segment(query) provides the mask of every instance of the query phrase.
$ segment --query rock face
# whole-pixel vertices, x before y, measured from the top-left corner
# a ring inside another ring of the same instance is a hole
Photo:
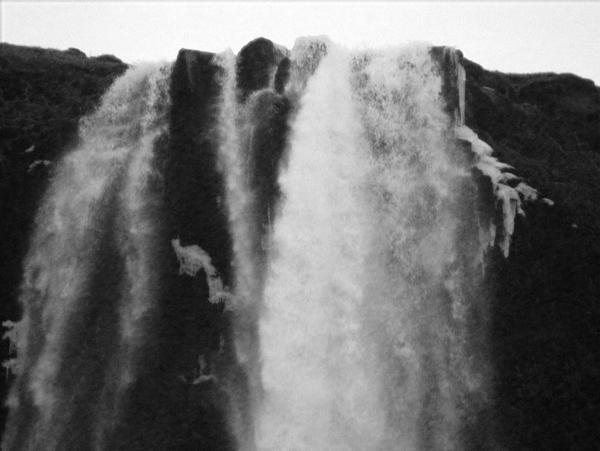
[[[245,100],[251,92],[267,87],[272,79],[275,75],[278,65],[286,55],[269,40],[264,38],[257,38],[249,43],[241,49],[237,56],[237,76],[239,93],[241,100]]]
[[[570,74],[510,75],[487,71],[471,61],[463,60],[467,74],[466,97],[466,123],[495,149],[500,159],[516,168],[519,174],[555,203],[552,207],[541,204],[528,205],[526,217],[518,220],[509,258],[505,261],[498,256],[492,269],[496,294],[492,318],[493,327],[492,338],[496,368],[497,411],[499,415],[501,433],[507,449],[593,449],[595,432],[600,427],[598,382],[600,375],[600,352],[597,345],[600,314],[600,204],[600,89],[591,82]]]
[[[229,278],[231,253],[231,245],[228,233],[227,216],[224,203],[219,201],[222,197],[223,179],[217,168],[218,133],[216,129],[220,88],[219,77],[222,70],[214,60],[214,54],[189,50],[181,50],[173,67],[171,87],[172,106],[170,124],[170,136],[169,151],[165,158],[165,168],[167,199],[174,222],[174,234],[181,238],[183,246],[193,242],[198,245],[214,258],[216,267],[228,283]]]
[[[572,75],[543,74],[515,75],[490,72],[464,58],[466,73],[466,124],[494,149],[498,157],[555,204],[529,204],[526,218],[519,218],[508,259],[494,250],[488,275],[495,294],[491,315],[495,395],[494,412],[500,449],[593,449],[598,423],[600,352],[597,345],[600,316],[600,111],[600,89],[591,82]],[[127,449],[133,442],[142,449],[232,449],[233,443],[226,422],[226,394],[213,377],[220,372],[217,354],[228,356],[230,319],[222,303],[210,302],[211,279],[226,288],[234,283],[231,271],[232,247],[218,156],[218,110],[224,73],[214,54],[181,49],[172,70],[170,132],[157,143],[157,162],[164,181],[164,241],[160,251],[164,261],[163,295],[146,373],[132,389],[132,406],[123,422],[129,438],[113,443],[113,449]],[[17,302],[23,257],[37,204],[57,159],[76,142],[78,118],[90,111],[113,80],[127,67],[110,54],[91,59],[75,48],[64,52],[0,44],[0,229],[3,239],[0,249],[0,288],[2,320],[19,318]],[[279,196],[276,171],[284,152],[292,103],[285,91],[291,65],[287,52],[261,37],[247,44],[237,55],[236,72],[238,98],[253,121],[247,143],[249,174],[248,187],[254,197],[250,209],[256,230],[269,227],[270,216]],[[210,256],[210,265],[183,271],[171,244],[176,239],[178,251]],[[444,72],[444,95],[450,113],[458,104],[454,75]],[[441,46],[431,52],[443,68],[448,55]],[[10,354],[4,341],[2,358]],[[242,371],[229,377],[243,378]]]

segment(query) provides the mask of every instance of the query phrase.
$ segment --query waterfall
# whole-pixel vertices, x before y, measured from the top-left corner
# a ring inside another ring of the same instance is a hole
[[[329,43],[327,54],[307,83],[291,128],[288,160],[279,177],[282,198],[271,239],[264,293],[259,309],[261,395],[254,412],[257,450],[360,450],[461,449],[469,431],[468,417],[475,415],[487,400],[485,336],[479,336],[480,346],[470,343],[474,313],[486,310],[486,299],[481,297],[480,247],[478,232],[477,194],[467,158],[458,149],[441,94],[441,77],[425,46],[350,55]]]
[[[131,67],[104,95],[97,110],[81,120],[78,143],[58,163],[37,214],[24,267],[20,299],[23,316],[7,333],[16,348],[16,360],[9,363],[16,377],[8,398],[10,413],[2,445],[7,451],[163,449],[173,441],[173,449],[239,449],[245,451],[390,451],[478,449],[493,442],[491,365],[486,260],[495,245],[508,258],[517,215],[524,215],[524,203],[538,198],[538,193],[495,156],[491,147],[466,125],[466,75],[459,52],[417,44],[380,50],[348,51],[323,37],[299,39],[290,53],[265,39],[253,40],[237,58],[231,51],[218,55],[182,49],[172,72],[169,65]]]
[[[239,444],[253,442],[252,423],[248,415],[249,405],[253,404],[257,392],[255,367],[258,347],[256,333],[256,309],[261,287],[261,271],[257,245],[259,238],[253,215],[253,208],[256,200],[250,188],[249,179],[250,173],[249,154],[251,150],[252,132],[250,100],[238,101],[235,56],[231,53],[225,53],[215,58],[222,69],[221,84],[221,94],[219,110],[219,131],[220,139],[218,157],[219,168],[223,174],[225,182],[225,197],[233,243],[234,256],[232,264],[235,270],[234,287],[234,296],[230,297],[229,306],[235,311],[234,342],[234,349],[237,361],[243,369],[249,388],[248,393],[244,390],[233,389],[233,404],[230,415],[230,421]]]
[[[280,177],[284,200],[273,234],[269,266],[260,321],[261,369],[264,398],[258,410],[258,450],[304,449],[341,450],[353,445],[358,449],[366,449],[379,443],[383,412],[378,411],[376,401],[380,388],[372,370],[374,363],[364,342],[368,339],[361,323],[361,310],[367,294],[365,290],[369,213],[364,188],[368,180],[368,157],[357,110],[352,103],[348,60],[333,50],[322,62],[316,73],[308,82],[290,138],[290,154],[287,168]]]
[[[470,292],[478,285],[477,269],[472,256],[480,252],[477,243],[462,245],[460,235],[473,234],[477,213],[473,207],[474,188],[468,166],[455,145],[450,122],[441,97],[441,78],[425,46],[415,45],[406,48],[359,55],[355,60],[355,84],[369,140],[374,169],[370,191],[374,222],[368,271],[372,274],[369,281],[368,321],[377,340],[378,369],[389,396],[381,408],[387,412],[388,427],[384,449],[462,449],[460,424],[472,405],[460,405],[466,398],[486,393],[482,378],[485,362],[479,361],[464,348],[469,308],[483,308],[487,300],[478,298]]]
[[[106,449],[108,436],[118,420],[125,392],[136,376],[138,354],[147,336],[147,318],[153,307],[156,290],[153,274],[159,264],[154,257],[152,242],[156,235],[156,217],[159,201],[151,195],[156,177],[153,167],[153,149],[155,140],[165,131],[170,68],[164,66],[143,65],[129,70],[105,93],[98,110],[81,120],[79,145],[60,162],[38,212],[28,254],[25,259],[21,299],[23,317],[10,334],[15,337],[17,358],[13,368],[17,376],[9,397],[10,413],[2,448],[13,450]]]

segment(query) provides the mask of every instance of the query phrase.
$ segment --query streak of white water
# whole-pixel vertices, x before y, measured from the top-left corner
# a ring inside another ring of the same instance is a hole
[[[243,106],[237,103],[235,56],[231,53],[225,53],[216,57],[216,62],[221,66],[223,73],[221,81],[221,96],[218,122],[220,141],[218,160],[221,171],[225,178],[225,201],[228,210],[230,226],[233,238],[235,281],[233,307],[239,309],[252,301],[256,282],[256,272],[252,250],[251,227],[248,215],[252,200],[248,188],[248,178],[246,157],[242,151],[243,135],[240,124],[247,123],[241,118],[244,113]],[[243,363],[247,358],[241,349],[239,358]]]
[[[225,180],[225,198],[233,244],[233,256],[234,280],[233,295],[228,299],[226,307],[235,311],[233,342],[237,360],[246,373],[247,383],[251,388],[249,398],[235,390],[231,392],[232,399],[229,414],[229,422],[239,445],[253,443],[251,423],[251,419],[248,415],[249,404],[253,404],[257,391],[256,364],[258,347],[255,328],[261,278],[254,247],[255,239],[252,211],[253,196],[249,188],[247,144],[251,139],[252,130],[249,126],[249,108],[238,102],[235,56],[230,52],[216,56],[215,62],[222,68],[221,87],[221,97],[219,105],[218,130],[220,139],[218,153],[218,163]]]
[[[168,91],[171,67],[164,66],[149,66],[142,70],[146,71],[145,91],[140,98],[140,116],[134,118],[138,121],[140,129],[137,139],[129,145],[130,156],[124,183],[119,196],[119,203],[116,207],[119,213],[118,246],[125,261],[124,286],[119,305],[120,331],[120,345],[112,363],[119,375],[117,385],[112,391],[108,383],[105,389],[105,406],[97,421],[96,434],[96,451],[106,450],[106,436],[111,433],[118,416],[125,392],[136,377],[137,355],[147,335],[146,319],[148,315],[154,307],[155,296],[158,289],[156,275],[159,271],[160,264],[154,251],[156,247],[154,243],[158,236],[156,221],[162,200],[152,190],[152,184],[156,183],[157,174],[154,168],[154,145],[157,138],[167,130],[166,114],[170,103]]]
[[[234,346],[237,360],[245,372],[248,394],[231,393],[233,399],[230,411],[230,421],[239,446],[243,450],[255,450],[252,412],[262,391],[259,373],[260,364],[258,352],[260,347],[257,329],[258,316],[261,308],[264,276],[264,259],[262,252],[268,248],[269,232],[265,232],[258,216],[257,193],[251,189],[250,180],[255,174],[251,173],[254,164],[249,159],[260,157],[252,154],[260,153],[263,149],[253,149],[254,128],[259,119],[257,111],[263,92],[252,93],[246,101],[238,102],[235,57],[230,52],[216,56],[216,63],[220,65],[222,70],[218,125],[220,138],[219,155],[219,166],[225,178],[225,200],[228,210],[229,221],[233,242],[233,265],[235,277],[233,294],[226,306],[234,311]],[[306,39],[295,45],[293,52],[294,64],[288,90],[292,96],[298,96],[303,90],[307,79],[315,70],[319,60],[326,50],[326,44],[320,40]]]
[[[112,215],[111,207],[117,209],[123,229],[118,239],[126,266],[126,288],[120,305],[120,352],[117,358],[118,386],[110,402],[118,398],[133,376],[129,360],[141,340],[141,319],[152,303],[151,291],[148,287],[150,266],[147,251],[154,232],[147,215],[151,209],[144,194],[151,170],[153,140],[164,130],[165,89],[169,71],[154,66],[144,65],[130,70],[116,81],[103,98],[98,110],[82,120],[80,127],[81,144],[61,161],[37,214],[36,227],[25,262],[21,301],[24,316],[16,326],[17,378],[10,395],[11,411],[2,449],[55,449],[68,422],[62,410],[74,395],[57,379],[60,371],[71,364],[64,360],[67,347],[77,345],[68,341],[71,322],[79,310],[87,308],[84,304],[89,295],[86,291],[99,242],[101,222],[104,215]],[[20,424],[18,411],[30,396],[32,407],[38,412],[39,418],[30,428],[25,444],[16,445],[9,440],[29,425]],[[114,190],[121,186],[123,176],[125,181],[118,206],[110,205]],[[104,412],[109,417],[117,412]]]
[[[381,408],[387,412],[389,424],[385,449],[456,449],[453,436],[456,432],[457,416],[454,399],[458,395],[452,381],[453,357],[460,358],[450,311],[461,312],[460,296],[447,298],[444,293],[460,282],[455,270],[458,254],[456,235],[460,220],[452,210],[459,196],[452,185],[469,176],[467,171],[453,164],[450,157],[451,137],[448,131],[451,122],[444,111],[441,96],[441,80],[425,46],[415,45],[400,50],[366,54],[356,58],[355,85],[369,136],[374,167],[371,190],[377,229],[373,235],[369,265],[370,325],[378,341],[379,371],[390,396]],[[433,424],[428,432],[423,432],[424,423]]]
[[[127,169],[126,181],[120,194],[120,214],[121,224],[119,240],[119,246],[124,256],[127,285],[121,304],[121,326],[122,346],[130,348],[129,352],[133,352],[142,342],[144,333],[140,322],[153,306],[149,294],[154,293],[156,289],[153,271],[157,269],[158,263],[154,261],[153,242],[156,238],[156,215],[161,200],[152,195],[150,187],[156,175],[153,167],[154,161],[154,144],[157,138],[166,131],[166,113],[168,109],[168,95],[170,67],[152,68],[147,81],[148,87],[143,99],[146,103],[142,107],[143,112],[140,121],[141,130],[139,138],[131,147],[131,160]],[[123,385],[128,385],[132,376],[129,368],[122,367]],[[125,366],[133,360],[128,356],[123,362]]]
[[[330,39],[326,36],[318,36],[316,37],[303,37],[296,40],[290,55],[292,63],[291,75],[287,89],[293,96],[300,95],[304,90],[308,80],[314,73],[317,69],[321,60],[327,52],[328,48],[332,43]]]
[[[361,311],[366,300],[365,283],[368,276],[365,264],[368,252],[368,223],[369,211],[364,193],[368,174],[368,156],[359,116],[353,104],[349,75],[349,60],[337,50],[331,48],[314,75],[308,82],[292,132],[288,167],[279,178],[284,197],[280,218],[276,220],[260,324],[262,379],[264,397],[257,413],[257,448],[261,450],[324,450],[376,449],[382,438],[384,415],[378,408],[379,383],[372,370],[374,364],[361,319]]]

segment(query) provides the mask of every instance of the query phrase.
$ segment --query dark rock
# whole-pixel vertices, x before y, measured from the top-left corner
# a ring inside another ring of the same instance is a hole
[[[284,57],[277,68],[277,71],[275,75],[275,79],[274,88],[277,93],[281,94],[284,90],[287,83],[289,79],[290,75],[291,62],[289,58]]]
[[[236,67],[237,75],[237,83],[239,91],[240,100],[244,101],[252,91],[256,91],[269,86],[277,66],[284,57],[281,51],[277,49],[273,42],[265,38],[257,38],[244,46],[237,55]]]
[[[94,57],[93,58],[93,59],[104,62],[108,62],[118,64],[122,64],[122,62],[120,59],[113,55],[108,54],[104,54]]]
[[[82,51],[76,48],[71,47],[64,52],[74,56],[78,56],[80,57],[87,58],[87,55]]]
[[[279,168],[287,137],[288,127],[288,115],[291,105],[287,98],[270,91],[261,92],[252,105],[254,109],[253,116],[255,120],[253,138],[249,148],[249,172],[250,176],[249,181],[251,190],[255,193],[258,219],[263,228],[269,227],[275,213],[275,206],[280,194],[277,180],[279,172]]]
[[[509,164],[532,186],[555,202],[553,208],[543,204],[527,205],[525,218],[519,218],[508,261],[495,254],[491,271],[495,293],[491,315],[493,356],[495,364],[496,416],[499,423],[498,438],[505,449],[593,449],[598,445],[594,435],[600,426],[598,381],[600,377],[600,350],[596,344],[600,338],[597,325],[600,321],[600,204],[600,91],[592,82],[569,74],[548,74],[510,75],[488,71],[464,58],[467,75],[466,123],[494,148],[500,160]]]
[[[214,54],[189,50],[181,50],[172,70],[171,89],[170,149],[164,163],[168,204],[173,216],[173,238],[179,237],[184,245],[197,244],[209,254],[225,283],[229,285],[231,253],[231,240],[229,236],[226,207],[224,201],[224,187],[222,173],[217,169],[218,151],[218,131],[216,127],[220,94],[220,79],[222,69],[213,60]]]
[[[431,58],[436,62],[442,77],[442,96],[445,100],[446,110],[452,117],[459,106],[459,92],[457,82],[457,64],[462,64],[463,56],[461,51],[451,47],[435,46],[430,49]]]
[[[165,250],[164,266],[166,291],[160,301],[154,357],[147,363],[145,381],[135,387],[128,421],[119,435],[121,441],[114,449],[130,449],[133,443],[141,449],[231,449],[230,434],[225,424],[226,399],[219,395],[222,389],[218,384],[204,384],[201,391],[192,383],[198,376],[199,356],[204,356],[212,366],[211,357],[219,352],[222,338],[229,332],[223,313],[224,304],[209,303],[209,291],[204,270],[200,270],[195,276],[180,273],[174,251],[170,245],[172,239],[179,238],[182,246],[197,245],[207,252],[225,285],[231,284],[231,245],[224,194],[224,180],[218,165],[219,138],[217,125],[223,69],[215,62],[215,54],[184,49],[179,52],[171,73],[171,110],[168,143],[158,153],[165,186],[166,213],[170,226],[164,238]],[[137,415],[144,409],[149,412],[141,422]],[[135,443],[131,438],[132,433],[136,438]]]

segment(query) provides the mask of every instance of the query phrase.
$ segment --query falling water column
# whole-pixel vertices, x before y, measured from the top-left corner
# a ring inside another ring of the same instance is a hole
[[[291,132],[289,160],[280,177],[283,199],[279,216],[275,221],[260,325],[262,401],[257,410],[257,448],[261,450],[330,450],[375,448],[381,439],[383,416],[376,406],[380,388],[370,369],[374,365],[360,319],[362,305],[366,299],[365,287],[367,246],[367,210],[363,193],[369,167],[359,118],[353,104],[349,76],[349,60],[339,51],[332,49],[309,81]]]

